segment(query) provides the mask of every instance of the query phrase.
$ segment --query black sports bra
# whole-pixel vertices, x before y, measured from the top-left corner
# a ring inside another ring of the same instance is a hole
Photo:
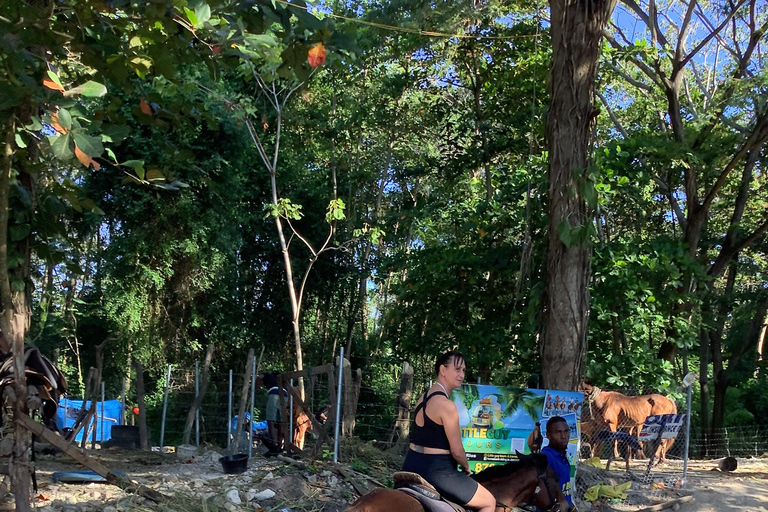
[[[422,402],[418,405],[414,411],[414,428],[411,434],[411,443],[425,447],[449,450],[450,445],[443,425],[438,424],[429,418],[426,412],[426,405],[430,398],[436,395],[444,395],[447,399],[447,394],[442,391],[438,391],[426,396]],[[420,427],[415,421],[418,412],[423,409],[424,425]]]

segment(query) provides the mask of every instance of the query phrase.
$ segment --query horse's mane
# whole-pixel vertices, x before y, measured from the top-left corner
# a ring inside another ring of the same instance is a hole
[[[521,470],[536,466],[535,454],[531,458],[527,458],[516,462],[512,462],[502,465],[491,466],[480,472],[472,475],[477,482],[481,483],[500,478],[507,477]]]

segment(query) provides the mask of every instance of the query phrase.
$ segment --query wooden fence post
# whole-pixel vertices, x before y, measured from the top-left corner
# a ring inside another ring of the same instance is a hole
[[[411,403],[412,399],[414,370],[408,362],[404,362],[402,371],[400,387],[398,392],[396,404],[397,409],[396,418],[392,432],[389,439],[390,444],[395,443],[400,444],[409,438]]]

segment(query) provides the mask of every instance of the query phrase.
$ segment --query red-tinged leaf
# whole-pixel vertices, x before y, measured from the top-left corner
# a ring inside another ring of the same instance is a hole
[[[221,46],[219,45],[218,45],[211,47],[211,49],[213,54],[218,54],[221,50]]]
[[[485,237],[486,233],[482,228],[478,228],[478,231],[481,237]]]
[[[323,64],[326,58],[327,51],[322,43],[318,43],[309,50],[307,59],[311,67],[316,68]]]
[[[59,124],[58,113],[54,113],[50,115],[51,121],[51,126],[59,133],[63,134],[67,133],[67,130]]]
[[[44,86],[50,89],[59,91],[63,93],[65,90],[62,85],[59,84],[47,78],[43,78],[43,86]]]
[[[90,156],[85,153],[75,144],[75,155],[82,165],[83,164],[87,169],[91,164],[95,170],[99,170],[101,165]]]
[[[144,114],[152,116],[152,110],[149,104],[148,105],[144,98],[140,98],[140,109]]]

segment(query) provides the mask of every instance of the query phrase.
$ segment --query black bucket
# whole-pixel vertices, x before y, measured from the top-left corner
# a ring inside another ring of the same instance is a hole
[[[226,474],[236,474],[246,472],[248,460],[248,455],[240,453],[219,458],[219,461],[222,465],[223,469]]]

